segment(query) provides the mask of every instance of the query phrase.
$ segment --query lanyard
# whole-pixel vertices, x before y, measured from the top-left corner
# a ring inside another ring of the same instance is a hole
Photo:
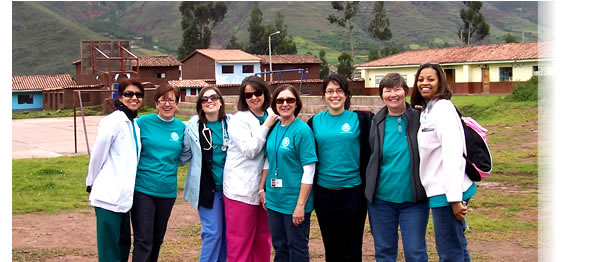
[[[278,155],[279,147],[282,143],[283,139],[284,138],[286,133],[290,128],[294,121],[288,125],[282,136],[282,140],[281,142],[280,140],[278,144],[278,134],[279,130],[282,126],[281,125],[281,120],[278,124],[279,127],[276,131],[275,144],[276,142],[275,151],[275,162],[276,166],[274,174],[277,178],[278,172],[278,165],[279,167],[278,159]]]

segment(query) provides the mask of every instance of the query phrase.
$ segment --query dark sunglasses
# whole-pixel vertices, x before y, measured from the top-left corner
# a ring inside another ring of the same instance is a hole
[[[285,102],[287,102],[287,104],[294,104],[296,102],[296,98],[277,98],[276,100],[276,104],[280,104],[280,105],[284,103]]]
[[[259,97],[263,95],[265,93],[261,90],[257,90],[254,92],[246,92],[244,93],[246,98],[246,99],[250,99],[254,96]]]
[[[122,94],[122,96],[129,98],[133,98],[131,97],[136,96],[138,98],[142,98],[144,97],[144,93],[142,92],[125,91],[124,91]]]
[[[204,104],[208,102],[209,100],[214,101],[221,98],[220,97],[218,94],[214,94],[210,96],[202,96],[200,99],[201,103]]]

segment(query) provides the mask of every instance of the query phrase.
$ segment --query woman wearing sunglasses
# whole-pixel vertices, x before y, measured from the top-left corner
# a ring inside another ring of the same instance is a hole
[[[113,100],[116,110],[101,120],[98,127],[98,133],[90,157],[86,182],[90,205],[95,207],[97,226],[97,237],[98,257],[99,261],[128,261],[131,243],[130,234],[130,220],[129,211],[132,207],[137,165],[141,149],[141,144],[139,128],[135,120],[138,110],[142,105],[144,89],[141,83],[135,79],[125,79],[119,83],[118,99]]]
[[[333,73],[323,81],[323,99],[327,104],[328,110],[315,115],[307,122],[312,129],[316,140],[318,161],[314,182],[314,207],[317,215],[325,249],[325,261],[362,261],[362,246],[364,227],[367,212],[364,191],[366,169],[370,155],[368,137],[372,115],[370,112],[358,111],[349,111],[351,96],[347,81],[343,76]]]
[[[133,261],[157,261],[161,245],[166,232],[168,221],[177,196],[177,173],[180,154],[182,150],[185,124],[175,117],[180,93],[179,88],[168,85],[157,87],[154,97],[157,113],[141,116],[137,121],[141,131],[142,148],[137,171],[134,195],[134,201],[131,211],[131,218],[134,236]]]
[[[225,112],[225,103],[219,89],[211,86],[202,88],[198,95],[197,108],[198,115],[193,116],[188,122],[184,136],[184,144],[181,159],[182,163],[190,162],[184,188],[184,198],[198,211],[202,225],[201,231],[202,245],[200,256],[200,261],[214,262],[219,261],[226,261],[227,257],[225,232],[226,232],[224,212],[223,187],[223,174],[229,142],[228,127],[229,116]]]
[[[271,99],[267,84],[258,76],[249,76],[242,81],[239,91],[239,95],[237,104],[238,112],[234,114],[229,123],[230,144],[228,149],[223,178],[223,188],[225,208],[226,234],[228,257],[228,261],[233,262],[238,261],[257,262],[270,260],[271,248],[271,237],[269,231],[266,211],[261,205],[258,193],[261,174],[265,160],[265,152],[264,148],[268,132],[276,122],[278,118],[269,107]]]
[[[268,163],[264,169],[259,189],[261,201],[267,207],[267,216],[272,239],[272,243],[275,250],[275,261],[309,261],[308,243],[310,224],[310,215],[314,207],[311,191],[315,167],[317,160],[314,136],[308,125],[297,117],[302,107],[302,103],[298,94],[294,87],[288,84],[284,84],[275,89],[272,99],[275,103],[274,113],[280,116],[280,121],[274,127],[267,140],[266,149]]]

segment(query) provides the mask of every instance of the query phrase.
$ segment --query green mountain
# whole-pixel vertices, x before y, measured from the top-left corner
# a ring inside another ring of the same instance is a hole
[[[16,2],[12,1],[13,75],[74,73],[73,61],[80,59],[79,40],[98,40],[117,39],[132,40],[133,52],[138,55],[175,55],[182,38],[180,23],[179,2],[126,2],[118,1],[96,2]],[[460,2],[398,2],[385,2],[386,11],[390,21],[393,37],[390,41],[384,42],[382,46],[396,46],[401,50],[442,47],[462,45],[457,34],[462,23],[458,11],[465,6]],[[263,24],[272,23],[276,13],[281,12],[300,53],[310,52],[317,55],[320,49],[325,49],[327,61],[334,64],[342,51],[350,52],[349,30],[328,23],[326,17],[333,12],[330,2],[259,2],[263,15]],[[538,2],[508,2],[485,2],[481,11],[491,26],[490,35],[480,44],[504,42],[504,36],[509,33],[514,34],[520,42],[524,31],[524,41],[536,41],[538,36]],[[252,2],[228,1],[226,18],[216,27],[212,35],[211,48],[223,48],[234,33],[243,43],[249,42],[247,29]],[[380,43],[366,30],[371,19],[374,2],[362,1],[355,20],[354,32],[355,63],[366,62],[369,49],[378,47]],[[540,30],[551,30],[541,26]]]

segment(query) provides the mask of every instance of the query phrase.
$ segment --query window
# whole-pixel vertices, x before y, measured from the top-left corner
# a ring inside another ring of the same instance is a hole
[[[166,77],[166,73],[156,73],[155,76],[157,78],[165,78]]]
[[[242,72],[245,73],[254,73],[254,66],[252,65],[243,65],[242,68]],[[232,72],[233,74],[233,69]]]
[[[18,104],[33,104],[33,95],[29,94],[27,95],[18,95]]]
[[[544,69],[543,67],[535,66],[533,66],[532,69],[533,69],[532,71],[532,75],[535,76],[543,76],[545,74]]]
[[[500,67],[499,70],[499,81],[502,82],[508,81],[512,81],[512,67]]]
[[[384,76],[385,75],[376,75],[375,78],[375,86],[378,87],[380,82]]]
[[[233,74],[234,72],[234,66],[232,65],[223,65],[222,68],[222,74]]]

